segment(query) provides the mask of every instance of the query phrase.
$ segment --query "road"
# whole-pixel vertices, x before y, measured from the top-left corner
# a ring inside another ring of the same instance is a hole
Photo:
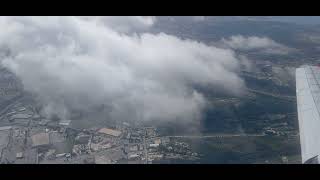
[[[143,136],[143,142],[144,140],[143,144],[144,142],[144,148],[145,160],[145,164],[148,164],[148,155],[146,141],[146,135]],[[146,130],[145,131],[146,133]]]
[[[219,134],[215,135],[182,135],[170,136],[166,136],[164,137],[173,138],[196,138],[200,139],[205,138],[221,138],[238,137],[262,137],[266,135],[264,134]]]
[[[248,91],[254,93],[267,96],[271,96],[271,97],[280,99],[285,100],[292,101],[296,101],[296,97],[295,96],[291,96],[279,95],[266,92],[252,89],[247,89]]]

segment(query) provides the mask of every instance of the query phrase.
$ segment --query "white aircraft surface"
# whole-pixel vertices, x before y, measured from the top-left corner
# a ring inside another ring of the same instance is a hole
[[[320,67],[316,66],[303,66],[296,69],[296,88],[297,100],[298,116],[300,135],[301,151],[302,159],[302,163],[307,164],[319,164],[320,146]]]

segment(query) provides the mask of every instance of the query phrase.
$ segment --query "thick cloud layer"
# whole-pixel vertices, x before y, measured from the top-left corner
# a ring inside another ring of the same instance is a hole
[[[69,17],[0,17],[0,49],[9,53],[2,61],[3,65],[13,71],[17,76],[21,78],[25,89],[35,94],[44,105],[44,114],[48,116],[56,115],[62,118],[70,118],[70,112],[74,110],[87,112],[90,108],[99,106],[103,104],[107,109],[108,117],[115,119],[138,120],[162,122],[176,120],[183,122],[191,122],[201,119],[201,112],[206,104],[206,100],[200,92],[196,91],[195,86],[211,86],[229,93],[240,94],[244,88],[244,83],[236,74],[239,67],[238,59],[232,50],[217,48],[189,40],[182,40],[176,37],[164,34],[134,33],[130,35],[122,32],[131,31],[138,27],[132,27],[132,23],[136,25],[144,21],[140,18],[109,18],[97,18]],[[152,25],[155,19],[151,18],[142,24]]]

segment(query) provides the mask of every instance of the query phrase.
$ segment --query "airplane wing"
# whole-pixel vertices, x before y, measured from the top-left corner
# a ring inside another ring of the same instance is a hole
[[[320,67],[314,66],[303,66],[296,69],[296,86],[297,100],[298,116],[300,135],[300,139],[302,159],[302,163],[311,164],[319,164],[318,155],[320,155]]]

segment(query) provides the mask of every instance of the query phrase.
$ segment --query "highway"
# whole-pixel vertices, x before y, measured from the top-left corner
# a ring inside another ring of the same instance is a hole
[[[146,135],[144,135],[143,138],[144,148],[145,160],[145,164],[148,164],[148,154],[146,142]],[[145,132],[146,132],[146,131],[144,128]]]
[[[173,138],[195,138],[199,139],[210,138],[222,138],[239,137],[262,137],[266,135],[264,134],[219,134],[215,135],[180,135],[170,136],[166,136],[164,137]]]
[[[247,90],[250,92],[258,94],[267,96],[271,96],[271,97],[280,99],[290,101],[296,101],[296,97],[294,96],[287,96],[274,94],[262,91],[251,89],[248,88]]]

